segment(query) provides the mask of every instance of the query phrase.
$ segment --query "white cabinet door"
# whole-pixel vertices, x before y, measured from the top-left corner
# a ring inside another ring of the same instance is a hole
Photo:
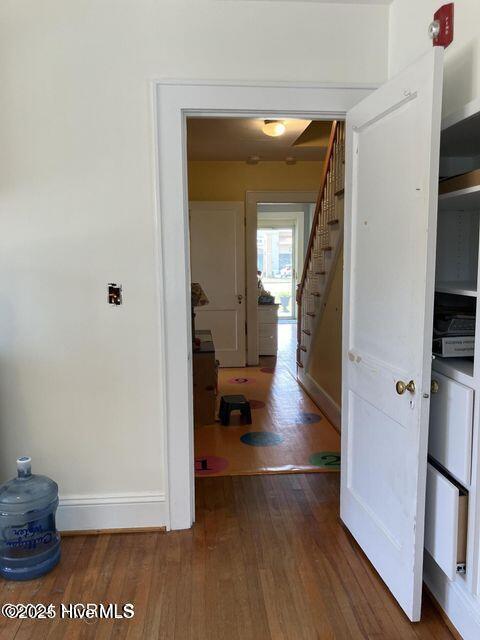
[[[189,206],[190,214],[190,236],[191,276],[192,282],[199,282],[209,299],[209,304],[196,309],[195,329],[211,329],[217,357],[223,367],[245,367],[246,359],[245,311],[246,306],[245,293],[245,243],[244,204],[240,202],[191,202]]]
[[[347,115],[345,214],[345,268],[343,348],[341,517],[410,619],[419,620],[421,610],[425,501],[432,331],[443,50],[434,48],[427,54],[354,107]],[[399,381],[412,384],[403,393]]]

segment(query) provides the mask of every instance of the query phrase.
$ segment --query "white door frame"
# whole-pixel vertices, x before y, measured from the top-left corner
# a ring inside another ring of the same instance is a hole
[[[318,192],[312,191],[246,191],[246,281],[247,303],[247,325],[248,329],[247,340],[247,365],[252,366],[258,365],[259,361],[258,332],[256,331],[258,310],[257,297],[257,212],[258,203],[303,203],[316,202]],[[254,296],[248,294],[252,291],[256,292]],[[319,185],[321,177],[319,170]]]
[[[349,109],[377,87],[372,85],[324,85],[289,83],[244,83],[184,82],[170,81],[153,81],[153,102],[155,134],[156,201],[155,218],[159,295],[159,344],[162,414],[166,471],[165,479],[168,514],[167,527],[171,529],[187,529],[194,521],[193,408],[192,391],[192,348],[190,320],[188,204],[187,182],[186,116],[224,117],[228,116],[276,118],[285,117],[329,120],[344,117]]]

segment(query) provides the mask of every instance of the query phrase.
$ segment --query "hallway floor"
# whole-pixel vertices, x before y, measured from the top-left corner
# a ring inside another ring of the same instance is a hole
[[[230,426],[221,426],[219,422],[195,429],[195,467],[197,477],[206,476],[247,475],[270,473],[330,472],[340,470],[340,435],[296,381],[295,372],[296,324],[279,324],[279,349],[278,358],[262,358],[261,366],[235,369],[226,367],[219,370],[219,387],[218,400],[223,395],[243,394],[250,402],[252,410],[252,425],[245,425],[239,414],[232,414]]]
[[[134,603],[135,615],[132,620],[110,619],[71,620],[65,619],[23,620],[0,617],[0,640],[118,640],[277,640],[452,640],[452,636],[429,598],[424,596],[422,621],[413,625],[409,622],[352,538],[339,522],[338,507],[339,473],[271,476],[206,478],[197,481],[197,521],[192,530],[167,533],[144,533],[66,537],[62,542],[62,561],[51,573],[38,580],[26,582],[0,581],[0,603],[41,603],[45,604],[90,603]]]

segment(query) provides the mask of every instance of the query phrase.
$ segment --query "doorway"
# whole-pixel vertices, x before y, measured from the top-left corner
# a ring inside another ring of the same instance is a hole
[[[288,225],[280,223],[277,227],[268,222],[263,223],[259,221],[257,232],[257,268],[263,284],[272,294],[279,307],[278,312],[279,320],[289,320],[293,321],[296,317],[295,297],[296,281],[295,254],[296,230],[294,225]]]
[[[187,148],[189,199],[190,265],[192,285],[193,375],[195,478],[227,476],[339,471],[340,436],[297,381],[295,355],[297,344],[296,317],[296,288],[298,275],[303,273],[306,246],[309,242],[312,213],[329,153],[333,121],[284,118],[276,121],[283,127],[283,138],[272,137],[264,130],[273,122],[258,118],[222,118],[188,117],[187,122]],[[245,299],[256,308],[256,315],[248,319],[246,332],[258,336],[257,361],[245,368]],[[262,188],[283,187],[272,200],[264,198],[246,212],[245,201],[252,185]],[[249,251],[245,251],[248,215],[254,224],[254,241]],[[257,272],[253,287],[245,287],[245,273]],[[306,196],[298,187],[308,186],[311,192]]]
[[[162,232],[159,236],[158,253],[162,276],[160,284],[162,321],[160,339],[164,378],[169,381],[161,390],[165,444],[165,466],[167,470],[169,529],[189,528],[194,520],[193,411],[191,374],[192,344],[190,325],[190,297],[188,271],[188,218],[185,141],[186,116],[254,115],[266,118],[285,117],[304,117],[322,119],[343,118],[347,110],[371,92],[376,86],[327,87],[306,85],[256,86],[249,84],[183,84],[168,82],[155,84],[157,125],[157,159],[162,171],[158,173],[158,227]]]
[[[308,244],[315,205],[315,201],[309,202],[257,203],[257,268],[265,288],[271,291],[276,303],[280,305],[278,313],[280,323],[289,322],[295,323],[297,318],[297,306],[295,302],[297,286],[302,273],[306,249]]]

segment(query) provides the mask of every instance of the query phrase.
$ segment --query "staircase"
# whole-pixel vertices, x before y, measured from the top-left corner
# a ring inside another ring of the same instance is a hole
[[[344,181],[345,123],[333,121],[322,178],[304,264],[303,274],[297,288],[297,368],[297,376],[301,382],[304,378],[311,353],[311,348],[315,332],[319,324],[325,305],[338,256],[342,247],[343,235],[343,203]]]

